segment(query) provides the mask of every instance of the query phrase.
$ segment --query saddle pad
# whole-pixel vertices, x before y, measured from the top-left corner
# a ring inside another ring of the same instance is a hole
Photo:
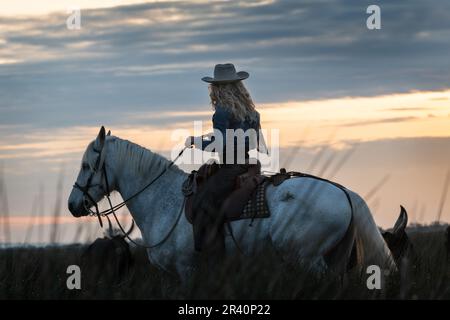
[[[266,218],[270,217],[270,213],[269,209],[267,205],[266,195],[266,191],[267,181],[259,184],[249,200],[247,202],[243,210],[241,215],[237,217],[228,218],[227,221],[234,221],[243,219],[247,219]]]

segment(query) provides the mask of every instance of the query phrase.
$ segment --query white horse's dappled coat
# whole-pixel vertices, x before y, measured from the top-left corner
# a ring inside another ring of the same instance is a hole
[[[272,247],[287,261],[304,265],[320,272],[328,269],[323,256],[344,237],[351,221],[351,212],[350,205],[343,191],[330,183],[308,178],[294,178],[286,181],[277,187],[270,185],[267,189],[267,196],[271,217],[266,219],[257,219],[249,227],[249,220],[244,220],[232,222],[233,232],[243,252],[250,256],[268,247]],[[102,151],[110,189],[120,193],[123,199],[129,198],[170,165],[169,161],[161,156],[131,142],[112,136],[102,134],[89,145],[83,157],[82,168],[77,179],[77,184],[84,185],[93,169],[98,155],[93,149]],[[129,202],[127,206],[141,232],[145,244],[151,246],[165,237],[177,218],[183,203],[182,184],[187,177],[186,173],[174,165],[141,194]],[[175,272],[183,279],[187,278],[198,262],[198,254],[194,249],[192,226],[188,222],[183,214],[167,241],[153,249],[148,249],[148,254],[152,263],[167,271]],[[395,264],[365,202],[355,193],[348,191],[354,207],[353,222],[356,228],[356,236],[361,244],[364,252],[362,265],[376,264],[383,268],[395,269]],[[76,216],[87,215],[82,202],[85,200],[81,191],[74,188],[69,198],[69,210]],[[100,201],[105,194],[104,180],[99,169],[92,180],[95,186],[88,190],[96,202]],[[228,254],[239,254],[238,250],[229,235],[226,244]],[[348,257],[342,257],[341,268],[346,265]]]

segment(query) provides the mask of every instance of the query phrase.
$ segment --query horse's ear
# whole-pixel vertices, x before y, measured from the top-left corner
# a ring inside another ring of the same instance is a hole
[[[94,145],[96,150],[102,150],[103,146],[104,146],[105,138],[106,135],[104,126],[102,126],[96,139]]]
[[[107,136],[111,136],[111,130],[109,130],[107,134]]]

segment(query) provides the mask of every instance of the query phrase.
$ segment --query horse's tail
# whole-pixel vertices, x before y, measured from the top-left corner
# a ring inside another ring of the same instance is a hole
[[[377,265],[382,269],[386,269],[394,272],[398,270],[392,255],[378,228],[366,203],[360,196],[354,193],[350,193],[354,208],[354,221],[356,229],[356,244],[358,264],[363,266],[365,268],[370,265]]]

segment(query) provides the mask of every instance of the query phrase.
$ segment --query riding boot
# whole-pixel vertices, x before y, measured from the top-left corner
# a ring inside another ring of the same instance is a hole
[[[224,260],[225,256],[225,251],[224,230],[223,225],[216,225],[209,227],[211,228],[207,233],[205,237],[205,244],[204,248],[208,261],[208,266],[210,270],[215,270],[223,265]]]
[[[196,251],[201,252],[205,244],[208,228],[208,223],[207,219],[208,217],[206,213],[203,209],[200,208],[196,214],[194,218],[193,224],[194,242],[194,246]]]

